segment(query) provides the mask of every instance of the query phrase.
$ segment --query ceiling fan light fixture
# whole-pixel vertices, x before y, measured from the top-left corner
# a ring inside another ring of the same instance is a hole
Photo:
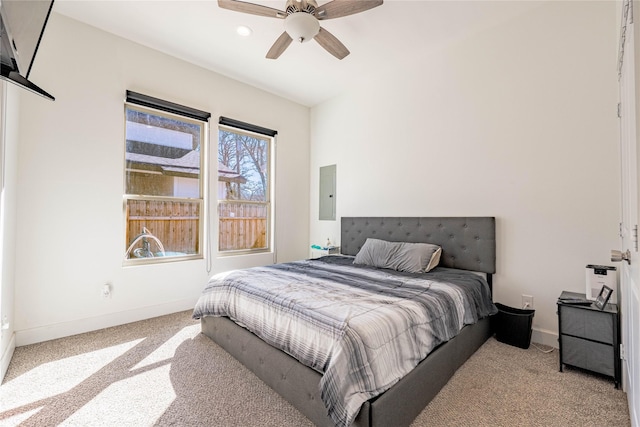
[[[313,39],[318,33],[320,29],[319,21],[311,14],[304,12],[297,12],[286,16],[284,24],[285,30],[292,39],[302,43]]]
[[[251,35],[253,31],[252,30],[250,27],[243,25],[241,25],[236,28],[236,30],[237,34],[243,37],[247,37]]]

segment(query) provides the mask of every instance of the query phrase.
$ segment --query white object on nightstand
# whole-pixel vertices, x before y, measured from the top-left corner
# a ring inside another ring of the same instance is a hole
[[[311,245],[311,259],[318,258],[323,256],[336,255],[340,255],[340,246],[327,246],[321,247],[318,245]]]
[[[599,294],[603,284],[613,290],[609,303],[617,303],[617,292],[616,267],[611,266],[597,265],[590,264],[586,266],[586,298],[590,300],[595,300]]]

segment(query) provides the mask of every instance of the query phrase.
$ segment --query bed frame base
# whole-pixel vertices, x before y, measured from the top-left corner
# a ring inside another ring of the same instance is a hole
[[[383,394],[364,403],[352,426],[356,427],[407,426],[412,422],[448,381],[456,371],[491,335],[489,318],[485,318],[473,325],[468,325],[455,337],[437,348],[413,370]],[[247,330],[239,326],[227,318],[206,316],[201,319],[202,332],[229,353],[318,426],[334,426],[320,397],[320,374],[287,354],[269,345]]]

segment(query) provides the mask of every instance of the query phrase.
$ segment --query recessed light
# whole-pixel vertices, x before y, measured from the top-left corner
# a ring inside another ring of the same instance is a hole
[[[252,33],[252,29],[246,26],[242,25],[237,27],[236,31],[240,36],[247,37],[251,35]]]

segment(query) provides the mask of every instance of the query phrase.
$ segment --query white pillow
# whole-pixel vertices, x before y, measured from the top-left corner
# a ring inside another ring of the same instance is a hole
[[[404,272],[417,273],[421,273],[429,271],[438,265],[442,251],[440,246],[424,243],[391,242],[377,239],[368,238],[363,246],[357,254],[354,260],[354,264],[367,265],[382,268],[386,268]]]

